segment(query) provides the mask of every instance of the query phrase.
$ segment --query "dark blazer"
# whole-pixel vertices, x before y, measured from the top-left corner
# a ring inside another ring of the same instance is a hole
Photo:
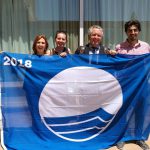
[[[90,44],[86,44],[88,45],[78,47],[75,52],[75,54],[89,54],[89,51],[93,51],[93,55],[95,52],[95,48],[91,47],[91,45]],[[100,48],[97,48],[99,52],[99,54],[105,54],[105,50],[109,49],[100,44],[99,47]]]

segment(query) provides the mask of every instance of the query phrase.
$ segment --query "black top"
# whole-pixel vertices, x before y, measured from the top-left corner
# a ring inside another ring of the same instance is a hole
[[[59,52],[56,51],[54,47],[52,50],[51,50],[53,55],[58,55],[63,52],[67,52],[65,53],[69,54],[68,48],[64,47],[63,51]]]
[[[107,48],[100,44],[99,47],[95,48],[90,45],[90,44],[86,44],[88,45],[78,47],[75,52],[75,54],[90,54],[91,51],[93,55],[94,54],[105,54],[105,50],[109,50],[109,48]]]

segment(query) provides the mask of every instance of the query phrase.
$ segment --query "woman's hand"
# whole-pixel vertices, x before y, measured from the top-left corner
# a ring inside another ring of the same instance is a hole
[[[67,55],[67,53],[65,52],[63,52],[59,54],[61,57],[66,57]]]

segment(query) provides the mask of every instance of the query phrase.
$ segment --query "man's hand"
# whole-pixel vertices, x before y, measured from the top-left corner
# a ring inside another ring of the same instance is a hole
[[[117,54],[117,51],[115,50],[105,50],[105,52],[106,54],[115,55]]]

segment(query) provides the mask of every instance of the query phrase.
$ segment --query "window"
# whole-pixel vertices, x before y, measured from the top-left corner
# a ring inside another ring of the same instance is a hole
[[[111,48],[114,48],[116,44],[121,42],[121,41],[125,40],[126,36],[124,32],[124,23],[132,18],[140,20],[142,26],[142,30],[140,38],[142,40],[149,42],[150,36],[150,17],[148,13],[150,8],[150,1],[148,0],[97,0],[0,0],[1,8],[0,37],[0,49],[5,51],[9,51],[19,53],[32,53],[32,45],[34,37],[38,34],[44,34],[47,36],[49,43],[49,48],[54,47],[54,36],[57,30],[66,30],[68,34],[68,41],[67,46],[74,52],[79,45],[87,44],[88,40],[87,31],[90,26],[94,24],[98,24],[102,26],[104,30],[104,35],[103,44]]]

